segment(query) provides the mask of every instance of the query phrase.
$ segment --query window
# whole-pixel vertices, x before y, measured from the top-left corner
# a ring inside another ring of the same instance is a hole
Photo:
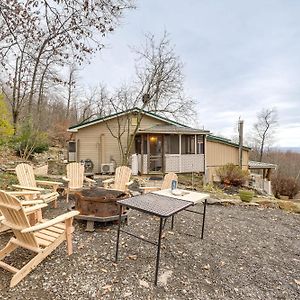
[[[138,118],[135,116],[134,115],[131,119],[131,125],[136,126],[138,122]]]
[[[141,154],[141,136],[136,136],[135,139],[135,151],[137,154]]]
[[[204,154],[204,136],[202,135],[197,135],[197,154]]]
[[[181,153],[184,154],[195,154],[195,135],[182,135],[181,138]]]
[[[171,134],[172,135],[165,135],[165,154],[179,154],[179,137],[180,136]]]
[[[76,142],[74,141],[69,141],[68,146],[68,151],[71,152],[76,152]]]
[[[146,154],[147,154],[148,150],[147,152],[148,149],[147,144],[147,136],[144,136],[144,139],[143,144],[144,142],[143,149],[143,153]]]
[[[141,154],[141,149],[142,137],[140,136],[136,136],[135,139],[135,150],[137,154]],[[147,154],[147,138],[148,137],[144,136],[144,142],[143,140],[144,145],[142,146],[144,146],[143,151],[144,154]]]

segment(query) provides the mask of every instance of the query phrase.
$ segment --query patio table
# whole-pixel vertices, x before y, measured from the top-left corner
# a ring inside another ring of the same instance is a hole
[[[192,206],[194,206],[198,204],[203,203],[203,212],[199,212],[188,208],[184,210],[191,213],[203,215],[202,222],[201,239],[203,239],[204,231],[205,220],[206,210],[207,201],[210,197],[210,195],[206,193],[202,193],[188,190],[178,189],[176,191],[181,193],[181,195],[177,194],[175,195],[173,194],[171,189],[163,189],[165,190],[154,191],[153,193],[158,195],[167,196],[173,198],[179,199],[192,202]],[[172,228],[173,230],[175,214],[174,216],[173,214],[171,224],[171,230]]]
[[[174,216],[181,211],[186,210],[190,207],[195,205],[195,203],[200,201],[195,201],[183,199],[180,199],[181,196],[170,195],[166,196],[166,195],[155,192],[126,199],[117,201],[117,203],[119,206],[119,221],[117,234],[117,238],[115,259],[116,263],[118,261],[119,245],[120,233],[122,232],[129,235],[151,244],[157,247],[156,263],[155,274],[155,280],[154,282],[156,286],[157,284],[160,255],[162,233],[165,222],[167,218],[172,217],[172,227],[173,229]],[[131,232],[121,229],[121,221],[122,207],[124,206],[151,215],[159,216],[160,222],[157,242],[146,239]],[[201,239],[203,238],[203,234],[205,217],[206,208],[207,200],[206,202],[207,197],[204,197],[204,206],[203,213],[194,212],[203,215],[202,222],[202,226]],[[199,195],[194,195],[194,197],[189,196],[195,200],[199,199]],[[200,193],[192,192],[198,194]]]

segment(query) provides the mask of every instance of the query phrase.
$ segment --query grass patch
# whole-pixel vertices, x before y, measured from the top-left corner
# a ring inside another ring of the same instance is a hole
[[[183,174],[178,174],[178,180],[180,185],[184,185],[185,187],[192,188],[198,190],[202,189],[203,185],[203,176],[197,173],[194,173],[192,176],[192,173],[185,173]]]
[[[300,204],[290,201],[279,200],[278,203],[280,208],[286,211],[297,213],[300,213]]]

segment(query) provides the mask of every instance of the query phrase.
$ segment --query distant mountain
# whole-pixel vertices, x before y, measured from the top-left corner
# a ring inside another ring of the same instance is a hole
[[[300,153],[300,147],[277,147],[277,149],[278,149],[285,152],[286,151],[288,151]]]

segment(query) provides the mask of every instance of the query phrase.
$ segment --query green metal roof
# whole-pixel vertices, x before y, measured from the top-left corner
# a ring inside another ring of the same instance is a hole
[[[276,166],[278,165],[269,163],[254,161],[249,161],[248,164],[249,168],[252,169],[275,169],[278,167]]]
[[[106,120],[110,119],[133,112],[137,112],[141,111],[144,114],[152,117],[166,122],[170,124],[176,125],[188,128],[188,126],[162,116],[156,114],[152,112],[146,111],[136,107],[131,109],[116,113],[106,116],[102,117],[89,121],[84,121],[75,125],[71,126],[68,130],[71,131],[82,128],[87,126],[96,124]]]
[[[172,134],[207,134],[210,132],[209,131],[198,129],[193,128],[184,126],[175,125],[171,125],[167,124],[169,125],[157,125],[147,128],[138,130],[138,133],[153,133]]]
[[[207,140],[221,143],[226,145],[233,146],[237,148],[239,148],[239,144],[233,142],[229,139],[213,135],[209,134],[208,136],[207,134]],[[250,151],[251,149],[250,147],[244,146],[243,145],[243,150]]]

